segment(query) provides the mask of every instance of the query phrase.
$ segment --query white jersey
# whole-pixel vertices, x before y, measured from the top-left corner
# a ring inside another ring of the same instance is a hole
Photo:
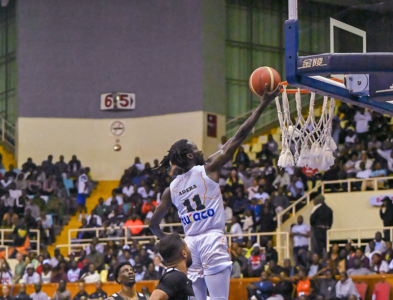
[[[178,213],[184,228],[185,236],[191,236],[200,234],[209,230],[219,230],[224,231],[225,225],[225,216],[223,203],[219,184],[210,179],[206,174],[204,165],[195,166],[186,173],[177,176],[170,185],[171,198],[173,203],[178,208]]]

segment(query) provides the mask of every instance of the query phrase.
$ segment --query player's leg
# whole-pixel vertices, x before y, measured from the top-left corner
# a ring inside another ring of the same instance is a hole
[[[206,288],[205,280],[200,276],[203,274],[203,270],[199,254],[198,237],[193,236],[185,237],[185,241],[191,252],[192,264],[188,269],[188,273],[187,275],[189,279],[193,281],[193,288],[196,300],[206,300],[207,295]]]
[[[209,291],[209,295],[211,300],[227,300],[229,295],[229,288],[231,271],[232,267],[227,267],[227,268],[218,273],[211,275],[209,275],[205,276],[205,279],[206,285]]]
[[[205,280],[204,278],[198,278],[192,285],[196,300],[206,300],[207,298],[207,292]]]
[[[232,264],[227,243],[227,239],[223,233],[219,231],[211,231],[208,233],[200,237],[202,241],[199,248],[199,251],[202,263],[205,280],[209,293],[210,299],[223,300],[228,299],[229,291],[229,287]]]

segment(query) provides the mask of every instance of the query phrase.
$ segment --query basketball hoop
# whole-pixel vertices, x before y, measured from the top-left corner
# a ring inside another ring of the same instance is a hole
[[[318,122],[315,120],[314,111],[315,94],[305,90],[291,90],[286,88],[287,83],[283,82],[282,97],[281,104],[279,97],[275,98],[282,137],[282,150],[277,165],[282,168],[291,167],[307,167],[320,170],[328,170],[334,163],[334,159],[333,152],[338,148],[331,136],[332,128],[332,122],[334,114],[335,101],[332,97],[329,104],[328,97],[324,96],[321,116]],[[297,113],[297,118],[294,124],[290,117],[290,112],[288,98],[288,94],[295,94]],[[302,114],[301,95],[306,93],[310,93],[309,115],[305,120]],[[295,146],[295,153],[291,152],[290,146],[293,142]]]

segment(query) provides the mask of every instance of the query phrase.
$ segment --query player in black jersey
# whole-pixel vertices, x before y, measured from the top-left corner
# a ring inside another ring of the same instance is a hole
[[[143,294],[135,292],[135,273],[133,268],[127,260],[126,262],[120,263],[115,269],[114,274],[114,278],[117,283],[121,284],[121,290],[117,293],[112,294],[107,300],[146,300],[146,298]]]
[[[187,278],[187,274],[188,268],[192,265],[191,252],[184,241],[178,233],[173,233],[163,237],[158,244],[159,252],[160,254],[167,264],[168,268],[162,277],[158,285],[151,295],[149,300],[194,300],[195,298],[192,286],[192,281]]]

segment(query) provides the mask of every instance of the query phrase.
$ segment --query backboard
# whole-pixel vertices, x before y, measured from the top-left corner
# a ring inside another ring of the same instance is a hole
[[[305,89],[349,103],[368,108],[386,114],[393,115],[393,95],[393,0],[289,0],[288,19],[285,24],[285,45],[286,79],[290,85]],[[325,79],[331,77],[342,79],[342,83]]]

